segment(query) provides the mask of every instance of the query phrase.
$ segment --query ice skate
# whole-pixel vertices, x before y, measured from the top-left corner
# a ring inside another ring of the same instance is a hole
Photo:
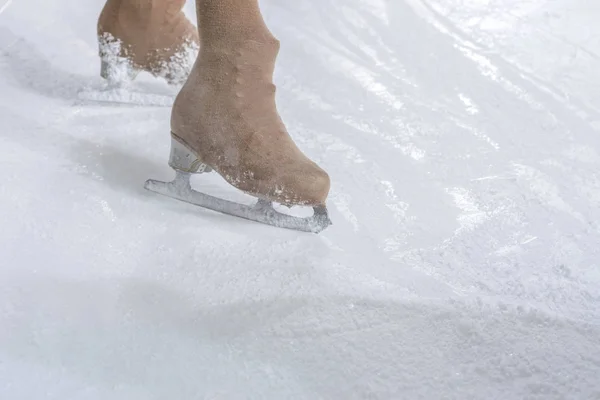
[[[264,24],[256,0],[197,0],[197,6],[202,43],[200,53],[187,81],[175,100],[171,121],[171,152],[169,164],[176,172],[175,180],[169,183],[149,180],[144,187],[152,191],[217,211],[279,227],[318,233],[331,224],[325,206],[330,186],[329,175],[301,152],[289,135],[277,111],[275,101],[275,87],[272,82],[274,64],[280,45]],[[189,182],[190,174],[208,172],[213,170],[220,174],[228,183],[260,200],[252,207],[230,202],[192,190]],[[309,206],[314,208],[313,216],[306,218],[293,217],[275,211],[272,206],[273,202],[289,206]]]
[[[140,71],[145,71],[157,77],[163,78],[170,84],[184,84],[197,56],[199,41],[197,28],[186,18],[182,11],[185,0],[107,0],[98,20],[97,29],[101,66],[100,75],[107,80],[110,86],[122,86],[134,79]]]

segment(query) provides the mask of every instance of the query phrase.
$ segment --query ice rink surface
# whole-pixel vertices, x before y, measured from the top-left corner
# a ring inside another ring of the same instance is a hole
[[[600,93],[600,4],[589,0],[422,0],[260,0],[267,23],[282,45],[275,76],[278,107],[294,141],[333,178],[329,209],[334,225],[319,235],[282,230],[203,210],[143,190],[147,178],[170,179],[174,175],[168,166],[170,102],[178,89],[142,74],[128,95],[147,104],[140,106],[92,101],[88,97],[102,88],[94,27],[103,1],[0,0],[0,398],[8,400],[387,399],[600,399]],[[249,200],[215,175],[199,177],[193,183],[198,190],[239,201]],[[193,17],[191,0],[185,10]]]

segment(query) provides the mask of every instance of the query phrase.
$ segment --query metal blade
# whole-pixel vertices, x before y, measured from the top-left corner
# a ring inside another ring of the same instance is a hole
[[[182,201],[218,212],[277,227],[307,232],[318,233],[322,231],[331,224],[326,207],[322,206],[313,208],[314,212],[313,216],[304,218],[287,215],[274,210],[270,201],[261,199],[253,206],[244,205],[219,198],[193,190],[190,185],[190,174],[176,170],[176,178],[170,182],[151,180],[146,181],[144,187],[148,190]]]

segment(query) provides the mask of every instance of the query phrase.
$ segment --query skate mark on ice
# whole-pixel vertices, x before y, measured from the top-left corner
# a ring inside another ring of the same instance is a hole
[[[4,4],[0,7],[0,17],[2,13],[7,10],[10,5],[12,4],[13,0],[6,0]]]
[[[4,62],[4,73],[14,78],[18,84],[27,89],[41,94],[48,97],[66,100],[71,100],[75,99],[80,88],[86,85],[89,78],[82,75],[67,72],[57,68],[50,62],[36,49],[35,45],[23,37],[15,37],[19,44],[18,46],[12,46],[0,55]],[[14,37],[13,33],[6,28],[0,27],[0,36]]]

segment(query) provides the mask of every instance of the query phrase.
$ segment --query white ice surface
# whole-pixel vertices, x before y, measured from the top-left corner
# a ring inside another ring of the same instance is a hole
[[[81,100],[77,93],[102,86],[94,32],[102,0],[0,0],[0,400],[292,399],[599,399],[600,395],[600,136],[600,4],[590,0],[390,0],[261,0],[267,23],[283,43],[276,71],[279,110],[300,147],[331,174],[332,186],[329,207],[334,225],[318,236],[276,229],[206,211],[143,191],[146,178],[168,179],[169,107],[138,107]],[[133,87],[159,106],[177,90],[142,75]],[[194,182],[202,190],[232,199],[246,199],[215,176]]]

